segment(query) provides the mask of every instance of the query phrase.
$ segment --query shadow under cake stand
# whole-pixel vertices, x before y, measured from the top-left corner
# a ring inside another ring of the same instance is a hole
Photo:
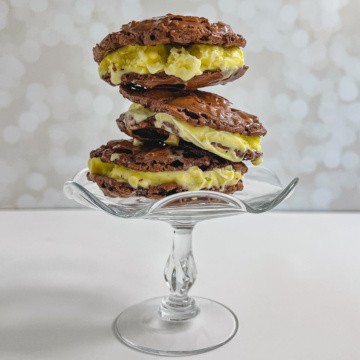
[[[144,352],[161,355],[176,356],[197,354],[217,348],[232,339],[238,328],[238,321],[234,313],[227,307],[215,301],[198,297],[189,297],[188,292],[196,280],[197,271],[192,251],[192,230],[198,222],[210,219],[247,213],[260,213],[271,210],[289,196],[298,182],[298,178],[293,179],[285,188],[273,172],[262,167],[253,167],[246,175],[244,181],[244,190],[230,195],[211,191],[191,191],[172,195],[159,200],[148,199],[143,197],[121,198],[106,197],[95,183],[88,181],[86,177],[88,169],[81,170],[72,180],[65,183],[64,192],[66,196],[84,206],[100,210],[121,218],[137,218],[166,221],[173,227],[173,241],[172,250],[166,263],[164,274],[170,292],[169,296],[153,298],[127,308],[114,321],[114,330],[118,338],[130,347]]]

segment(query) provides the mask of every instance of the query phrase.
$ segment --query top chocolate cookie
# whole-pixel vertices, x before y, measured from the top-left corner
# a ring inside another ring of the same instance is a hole
[[[141,21],[133,21],[122,26],[120,31],[109,34],[98,44],[93,48],[94,59],[98,64],[109,53],[123,46],[130,45],[137,45],[152,46],[162,44],[184,45],[199,44],[205,44],[216,45],[224,47],[245,47],[246,41],[241,35],[234,33],[231,27],[221,22],[211,23],[207,19],[202,17],[184,16],[168,14],[167,15]]]
[[[248,68],[244,64],[243,54],[240,48],[245,46],[246,40],[240,35],[234,33],[230,26],[221,22],[211,23],[205,18],[167,14],[166,16],[149,19],[142,21],[134,21],[122,26],[120,31],[109,34],[98,44],[93,48],[94,58],[99,65],[99,72],[101,77],[112,85],[127,84],[134,84],[149,88],[166,86],[190,89],[231,81],[243,75]]]

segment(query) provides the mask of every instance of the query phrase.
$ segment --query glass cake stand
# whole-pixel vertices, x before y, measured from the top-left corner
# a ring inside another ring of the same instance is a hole
[[[173,227],[173,237],[172,250],[165,265],[164,276],[170,291],[168,296],[153,298],[127,308],[114,321],[114,330],[118,338],[128,346],[144,352],[160,355],[176,356],[197,354],[217,348],[232,339],[238,329],[238,322],[234,313],[227,307],[215,301],[198,297],[191,297],[187,294],[196,280],[197,271],[192,251],[192,230],[198,222],[210,219],[247,213],[261,213],[272,209],[289,196],[298,182],[298,178],[293,179],[286,187],[282,186],[277,176],[272,172],[262,167],[252,167],[244,178],[244,190],[230,195],[211,191],[196,191],[179,193],[157,200],[140,197],[124,198],[111,198],[104,195],[95,183],[88,181],[86,177],[88,169],[83,169],[72,180],[65,183],[64,192],[66,196],[84,206],[100,210],[121,218],[137,218],[166,221]]]

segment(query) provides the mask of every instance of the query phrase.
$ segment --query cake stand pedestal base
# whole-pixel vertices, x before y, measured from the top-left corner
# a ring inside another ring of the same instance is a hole
[[[179,356],[199,354],[216,348],[226,343],[233,338],[237,331],[238,327],[238,322],[236,317],[232,311],[223,305],[217,302],[203,298],[195,297],[193,298],[199,310],[195,316],[187,320],[171,321],[162,318],[160,307],[163,298],[153,298],[132,306],[123,311],[116,319],[114,325],[114,330],[117,337],[127,345],[138,350],[152,354],[172,356]]]

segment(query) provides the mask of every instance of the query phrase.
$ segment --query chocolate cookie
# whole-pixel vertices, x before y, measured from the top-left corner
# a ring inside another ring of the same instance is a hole
[[[249,67],[245,65],[232,73],[228,73],[225,71],[218,70],[214,71],[205,71],[200,75],[198,75],[185,82],[175,76],[167,75],[165,73],[153,74],[142,74],[130,73],[122,75],[121,80],[121,85],[127,85],[132,84],[140,86],[144,88],[171,88],[183,90],[191,90],[214,85],[222,85],[235,80],[243,76]],[[111,85],[113,85],[110,79],[110,75],[106,74],[101,78]]]
[[[225,83],[236,79],[242,76],[248,68],[244,63],[243,54],[240,48],[246,46],[246,40],[240,35],[234,33],[230,26],[221,22],[210,23],[206,18],[168,14],[164,16],[140,21],[134,21],[122,26],[120,31],[109,34],[98,44],[93,49],[94,59],[99,65],[99,73],[101,78],[113,85],[126,84],[133,84],[148,88],[161,87],[173,87],[187,89],[193,89],[206,86]]]
[[[260,143],[260,136],[266,135],[266,130],[256,116],[233,108],[228,100],[216,94],[200,91],[177,91],[162,89],[143,89],[128,86],[120,88],[121,94],[134,103],[127,112],[121,114],[117,122],[119,129],[133,137],[143,140],[159,140],[176,145],[180,139],[219,156],[231,161],[240,162],[244,159],[259,163],[262,155]]]
[[[158,198],[185,191],[194,190],[211,190],[229,193],[243,189],[242,178],[248,168],[242,163],[232,163],[223,159],[196,148],[189,146],[174,147],[170,146],[163,146],[154,143],[136,146],[132,141],[120,140],[111,141],[90,153],[88,179],[97,183],[106,196],[117,197],[143,196],[151,198]]]

